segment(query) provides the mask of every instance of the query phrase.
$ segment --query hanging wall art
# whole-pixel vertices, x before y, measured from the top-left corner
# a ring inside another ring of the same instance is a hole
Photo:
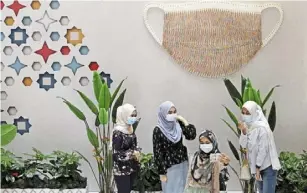
[[[253,58],[260,49],[266,46],[276,33],[282,24],[283,18],[283,11],[279,4],[274,3],[262,4],[246,4],[231,2],[193,2],[189,3],[163,4],[149,4],[145,7],[144,14],[144,19],[145,25],[150,33],[159,45],[163,47],[172,57],[175,61],[185,69],[194,74],[205,77],[216,78],[227,76],[238,71]],[[268,36],[262,39],[261,26],[261,12],[268,8],[276,8],[280,14],[280,18]],[[158,37],[149,23],[148,18],[148,11],[153,8],[158,8],[164,11],[163,40]]]

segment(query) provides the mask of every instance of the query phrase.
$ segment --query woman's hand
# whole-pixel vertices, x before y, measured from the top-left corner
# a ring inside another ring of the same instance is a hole
[[[140,160],[140,152],[138,151],[134,151],[132,157],[133,155],[133,158],[139,162]]]
[[[187,120],[181,116],[179,115],[178,114],[176,118],[179,122],[180,121],[186,126],[190,125],[189,124]]]
[[[230,161],[230,159],[226,154],[222,153],[221,152],[220,158],[220,162],[224,164],[224,165],[228,165]]]
[[[245,136],[247,132],[247,129],[244,123],[243,122],[239,122],[238,125],[238,127]]]
[[[167,180],[167,176],[165,175],[160,175],[160,181],[162,182],[166,182]]]
[[[260,175],[260,170],[258,167],[256,170],[256,176],[255,176],[257,181],[262,181],[261,174]]]

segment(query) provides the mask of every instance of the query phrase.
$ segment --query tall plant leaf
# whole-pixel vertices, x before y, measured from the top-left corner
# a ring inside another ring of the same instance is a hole
[[[99,102],[100,91],[102,87],[103,83],[99,74],[97,71],[94,71],[93,76],[93,88],[94,92],[97,102]]]
[[[260,90],[258,88],[257,93],[258,97],[260,101],[260,105],[262,108],[262,102]]]
[[[253,88],[252,90],[253,92],[254,101],[259,105],[261,106],[261,102],[257,91],[255,91],[257,90]]]
[[[87,158],[78,151],[74,151],[76,152],[81,156],[83,160],[87,162],[92,172],[98,186],[99,188],[99,183],[93,168],[91,164]]]
[[[99,143],[97,135],[89,128],[86,128],[87,132],[88,139],[89,141],[92,145],[93,146],[96,148],[99,148]]]
[[[98,115],[98,113],[99,113],[97,108],[93,101],[89,99],[90,98],[85,95],[85,94],[78,90],[76,90],[80,96],[92,112],[96,115]]]
[[[268,120],[268,122],[272,131],[274,131],[276,124],[276,106],[274,101],[273,101],[269,115]]]
[[[80,120],[85,121],[86,119],[86,118],[82,111],[80,110],[75,106],[67,100],[61,97],[57,97],[60,98],[63,100],[63,101],[69,108]]]
[[[247,79],[241,75],[241,96],[243,96],[246,85],[246,83]],[[242,99],[241,101],[243,102]]]
[[[1,127],[1,146],[4,146],[10,143],[15,138],[17,131],[17,127],[15,125],[11,124],[2,124]]]
[[[237,137],[239,137],[238,130],[231,126],[232,125],[225,120],[223,119],[221,120],[234,132]]]
[[[110,107],[111,107],[120,89],[123,83],[127,78],[126,76],[126,78],[122,80],[114,92],[111,97],[110,103]]]
[[[135,122],[132,126],[133,127],[133,131],[136,132],[136,130],[141,119],[141,118]]]
[[[227,113],[233,122],[234,122],[237,128],[238,125],[238,121],[236,117],[227,107],[223,105]]]
[[[243,103],[237,98],[234,99],[238,102],[237,103],[239,108],[242,109]]]
[[[261,108],[262,107],[263,108],[266,103],[269,99],[273,93],[275,88],[280,87],[280,85],[277,85],[273,87],[269,92],[263,101]]]
[[[117,108],[120,106],[122,106],[124,99],[126,91],[126,89],[122,91],[122,92],[118,97],[114,104],[112,111],[112,119],[113,123],[116,123],[116,118]]]
[[[110,98],[111,98],[109,89],[106,83],[104,83],[101,88],[99,98],[99,108],[102,108],[109,109],[110,105]]]
[[[101,108],[99,112],[99,120],[100,124],[106,125],[108,122],[108,112],[105,110],[107,109]]]
[[[240,161],[239,151],[238,153],[238,151],[230,140],[227,140],[230,148],[235,158],[239,161]]]
[[[238,104],[237,103],[237,102],[235,98],[236,98],[242,101],[242,97],[238,90],[237,89],[229,79],[225,78],[224,81],[224,83],[232,99],[236,104],[236,105],[240,105]]]

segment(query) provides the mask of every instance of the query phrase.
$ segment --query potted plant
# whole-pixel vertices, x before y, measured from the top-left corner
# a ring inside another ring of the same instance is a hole
[[[81,176],[81,172],[78,168],[80,164],[81,157],[74,152],[70,154],[60,151],[55,151],[49,155],[44,154],[37,149],[33,148],[34,154],[25,154],[31,157],[30,158],[24,159],[16,156],[12,153],[3,149],[1,152],[1,193],[17,193],[21,192],[26,193],[59,193],[57,192],[66,193],[87,193],[87,179]]]
[[[239,109],[241,111],[243,104],[247,101],[253,101],[257,103],[262,109],[265,115],[267,111],[265,108],[265,106],[268,101],[273,93],[275,88],[280,86],[278,85],[273,87],[262,101],[260,90],[255,89],[252,85],[250,79],[241,76],[241,94],[238,90],[228,78],[224,79],[224,83],[229,93],[231,98]],[[239,130],[238,126],[238,120],[232,111],[224,105],[225,110],[232,121],[234,126],[224,119],[221,120],[233,131],[233,133],[239,138],[241,134],[240,128]],[[241,166],[243,158],[243,152],[245,151],[242,147],[238,148],[235,147],[232,142],[228,140],[229,146],[234,156]],[[268,120],[271,130],[274,131],[276,123],[276,106],[273,100],[268,117]],[[252,179],[249,181],[240,181],[240,184],[244,193],[253,193],[254,191],[253,187],[256,180]],[[238,172],[231,166],[230,167],[234,172],[237,176],[239,178]]]
[[[157,168],[156,167],[154,163],[153,156],[152,152],[147,154],[142,153],[141,155],[140,166],[140,171],[138,171],[138,173],[137,177],[133,186],[133,190],[138,192],[140,193],[161,191],[162,190],[161,183]]]
[[[67,106],[76,116],[79,119],[83,122],[85,126],[85,130],[89,141],[93,147],[94,156],[98,169],[98,178],[95,173],[92,166],[88,159],[83,156],[80,152],[78,152],[89,165],[91,169],[100,191],[100,193],[110,193],[114,191],[114,184],[112,168],[113,168],[112,157],[112,151],[109,146],[109,142],[112,134],[111,130],[116,122],[116,114],[117,108],[123,104],[124,97],[126,92],[126,89],[121,92],[117,98],[117,96],[125,79],[123,79],[113,93],[111,94],[106,82],[100,76],[98,72],[94,70],[93,75],[93,89],[96,100],[97,101],[93,101],[83,93],[77,89],[76,91],[91,111],[96,117],[95,124],[95,129],[89,127],[88,120],[82,111],[63,97],[60,97]],[[138,123],[134,124],[137,125]]]
[[[303,150],[303,153],[299,155],[294,154],[296,153],[290,152],[281,152],[279,157],[282,167],[282,169],[278,171],[277,192],[280,193],[303,193],[307,191],[307,152]]]

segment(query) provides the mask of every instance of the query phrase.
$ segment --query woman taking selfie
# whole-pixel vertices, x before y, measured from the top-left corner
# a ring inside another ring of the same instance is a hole
[[[275,193],[276,184],[277,180],[277,173],[281,166],[279,160],[278,155],[275,144],[274,137],[267,120],[264,115],[260,106],[256,103],[252,101],[247,101],[242,108],[242,117],[243,123],[239,123],[239,128],[241,131],[240,141],[240,145],[247,150],[247,155],[251,172],[251,174],[255,176],[259,193]]]

